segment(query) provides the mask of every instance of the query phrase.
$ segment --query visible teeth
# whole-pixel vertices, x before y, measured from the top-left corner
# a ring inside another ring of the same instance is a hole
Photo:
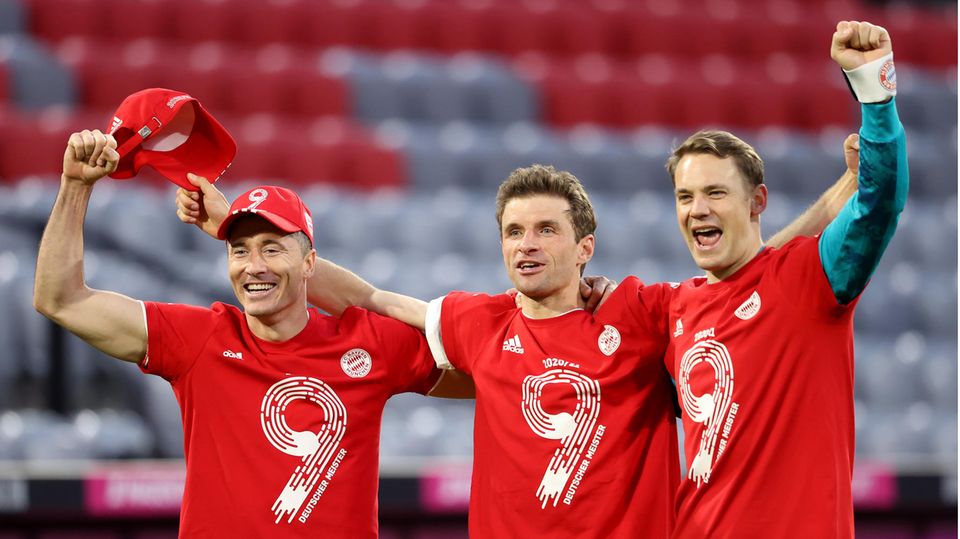
[[[246,285],[247,290],[252,291],[263,291],[268,290],[274,287],[274,284],[266,283],[258,283],[254,284],[250,284]]]

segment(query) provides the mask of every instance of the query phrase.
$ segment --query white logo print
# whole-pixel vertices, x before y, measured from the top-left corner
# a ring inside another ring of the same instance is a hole
[[[683,335],[683,326],[682,321],[681,319],[677,319],[674,332],[673,335],[675,338],[680,336]]]
[[[309,231],[309,235],[313,237],[313,229],[314,231],[313,222],[311,216],[305,210],[304,215],[304,220],[306,224]]]
[[[518,335],[514,335],[514,336],[504,341],[503,344],[502,350],[512,352],[518,354],[523,354],[524,350],[521,343]]]
[[[619,347],[621,343],[621,336],[618,330],[613,326],[609,325],[605,325],[604,330],[598,338],[598,347],[603,354],[610,357]]]
[[[365,376],[370,372],[372,365],[372,360],[370,354],[364,350],[359,348],[355,348],[350,350],[341,356],[340,363],[341,367],[344,373],[353,378],[361,378]]]
[[[553,369],[536,376],[530,375],[525,378],[522,388],[522,410],[524,418],[532,430],[543,438],[560,441],[561,445],[554,453],[536,493],[544,509],[550,500],[555,507],[566,489],[565,503],[569,504],[586,470],[589,460],[577,466],[585,449],[590,446],[588,458],[592,458],[602,434],[602,425],[594,435],[594,430],[600,410],[600,386],[598,382],[579,373],[565,369]],[[572,413],[564,412],[553,414],[546,412],[541,405],[541,397],[545,386],[558,383],[574,385],[577,398]],[[567,484],[576,469],[579,473],[568,490]]]
[[[243,359],[242,354],[242,352],[234,352],[230,350],[225,350],[223,353],[223,357],[233,358],[236,359],[241,360]]]
[[[241,211],[255,211],[258,206],[264,201],[268,198],[268,193],[265,189],[259,188],[249,193],[248,198],[252,203],[248,206]]]
[[[175,104],[181,101],[186,99],[190,99],[190,95],[181,95],[170,99],[167,103],[168,108],[173,108]]]
[[[110,133],[111,135],[115,133],[117,129],[121,126],[123,122],[120,118],[115,116],[111,124]]]
[[[761,307],[761,300],[758,292],[754,291],[750,297],[742,304],[737,308],[734,314],[738,318],[742,320],[748,320],[754,317],[759,311]]]
[[[714,456],[717,451],[717,440],[719,431],[731,406],[734,383],[733,365],[728,351],[724,345],[714,340],[705,340],[696,344],[685,353],[681,361],[679,377],[680,395],[684,411],[692,421],[702,424],[703,428],[699,449],[694,459],[689,464],[687,478],[696,481],[698,489],[703,482],[708,484],[714,463]],[[712,390],[699,396],[694,395],[690,383],[690,376],[693,369],[704,362],[712,369],[715,379]],[[725,439],[718,449],[721,453],[727,443]],[[724,433],[724,439],[730,434],[728,428]]]
[[[269,442],[283,453],[301,458],[302,462],[298,464],[272,507],[277,523],[286,516],[287,522],[291,522],[317,484],[321,483],[298,520],[304,522],[322,494],[335,470],[346,454],[345,450],[336,451],[346,430],[347,413],[342,401],[330,387],[320,380],[308,377],[297,376],[280,380],[269,388],[262,401],[260,418],[263,431]],[[288,425],[285,417],[286,407],[298,400],[306,400],[315,405],[324,415],[325,422],[320,432],[296,431]],[[323,470],[335,453],[336,457],[330,467]]]

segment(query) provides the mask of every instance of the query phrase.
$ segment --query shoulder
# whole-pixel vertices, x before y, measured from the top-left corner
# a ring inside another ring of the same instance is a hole
[[[490,295],[486,294],[456,291],[448,294],[444,297],[443,304],[444,311],[449,308],[461,314],[468,313],[478,316],[495,316],[517,310],[515,298],[507,294]]]
[[[361,307],[351,306],[344,310],[339,319],[325,314],[317,313],[316,316],[319,324],[334,322],[338,324],[340,333],[357,332],[367,332],[375,334],[382,334],[386,332],[410,332],[420,334],[419,330],[401,321],[368,310]]]
[[[176,303],[170,303],[143,301],[144,308],[148,314],[155,313],[169,319],[182,318],[189,318],[193,320],[207,318],[211,320],[234,319],[243,319],[243,314],[241,310],[234,306],[220,302],[216,302],[207,307]]]
[[[819,262],[819,235],[817,236],[801,236],[794,238],[779,248],[766,248],[764,254],[767,259],[767,267],[780,269],[789,264],[810,262],[815,261]]]

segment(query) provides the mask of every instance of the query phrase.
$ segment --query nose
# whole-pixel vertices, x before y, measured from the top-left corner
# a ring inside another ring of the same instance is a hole
[[[693,217],[702,217],[708,215],[710,212],[709,202],[705,196],[698,195],[693,195],[693,199],[690,208],[690,215]]]
[[[248,259],[246,270],[245,270],[248,274],[253,275],[264,273],[266,270],[265,258],[256,250],[252,250]]]
[[[518,245],[519,250],[524,253],[529,253],[538,250],[538,244],[536,236],[534,230],[525,232]]]

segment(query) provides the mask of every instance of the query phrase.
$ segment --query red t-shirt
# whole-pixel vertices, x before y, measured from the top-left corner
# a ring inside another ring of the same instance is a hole
[[[676,538],[722,537],[756,538],[781,537],[854,537],[851,485],[855,438],[853,400],[853,305],[838,305],[820,263],[816,238],[798,238],[779,249],[765,249],[732,277],[711,285],[702,276],[686,281],[676,289],[668,320],[673,337],[666,365],[677,382],[681,402],[688,472],[679,489]]]
[[[187,476],[181,511],[180,537],[376,537],[380,423],[385,402],[391,395],[411,391],[427,393],[439,376],[422,333],[404,324],[357,308],[347,309],[339,320],[311,310],[308,325],[296,337],[281,343],[266,342],[251,334],[241,310],[218,302],[209,308],[145,302],[148,333],[148,353],[140,368],[169,380],[182,410]]]
[[[595,316],[579,309],[551,319],[526,318],[509,297],[451,293],[441,302],[440,327],[443,347],[452,365],[472,375],[476,386],[476,411],[474,431],[474,461],[469,518],[470,536],[477,539],[513,537],[575,538],[590,537],[614,538],[667,537],[673,525],[674,493],[679,480],[679,453],[670,381],[661,361],[666,347],[666,327],[655,327],[648,305],[660,310],[665,303],[663,287],[644,288],[636,277],[625,280]],[[658,316],[662,326],[666,315]]]

